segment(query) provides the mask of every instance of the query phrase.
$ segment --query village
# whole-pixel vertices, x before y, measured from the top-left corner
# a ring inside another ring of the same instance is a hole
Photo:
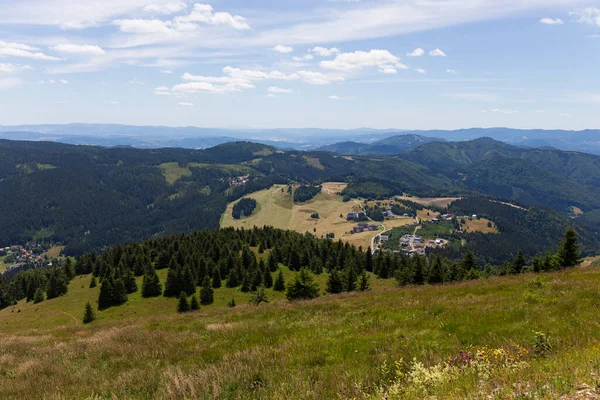
[[[24,245],[13,245],[5,247],[0,247],[0,266],[1,272],[6,272],[11,271],[23,266],[28,266],[36,268],[46,266],[52,266],[52,259],[58,256],[57,251],[51,251],[51,249],[59,249],[58,247],[54,247],[37,243],[28,243]]]

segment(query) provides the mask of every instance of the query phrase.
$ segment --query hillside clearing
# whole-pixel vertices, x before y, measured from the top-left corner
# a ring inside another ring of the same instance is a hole
[[[524,348],[524,357],[517,367],[491,369],[488,375],[456,374],[450,380],[402,397],[418,399],[431,396],[442,399],[498,397],[507,398],[523,397],[557,399],[586,387],[592,392],[600,369],[600,330],[595,322],[599,305],[600,269],[578,268],[573,270],[536,277],[529,275],[505,277],[450,285],[396,289],[388,285],[393,281],[372,280],[376,288],[370,292],[321,297],[313,301],[293,303],[280,300],[259,307],[247,306],[237,291],[238,308],[229,309],[222,304],[202,308],[199,312],[181,315],[175,313],[176,299],[142,300],[132,295],[128,304],[101,313],[101,319],[89,325],[79,323],[85,300],[95,300],[98,289],[87,289],[89,277],[75,278],[67,296],[35,305],[23,303],[0,312],[0,341],[2,381],[0,396],[5,399],[39,398],[54,399],[64,398],[211,399],[233,398],[248,399],[276,399],[383,398],[375,395],[375,387],[395,381],[394,362],[412,366],[412,360],[423,363],[423,368],[445,362],[469,347],[500,349]],[[534,331],[550,333],[552,348],[543,357],[534,357]],[[218,288],[216,298],[228,298],[230,294]]]
[[[404,196],[399,196],[400,199],[413,202],[427,207],[433,207],[446,208],[453,202],[461,198],[455,197],[428,198],[422,198],[403,195]]]

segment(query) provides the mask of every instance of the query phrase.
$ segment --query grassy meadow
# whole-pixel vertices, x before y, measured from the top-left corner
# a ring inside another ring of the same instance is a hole
[[[370,292],[325,296],[311,301],[291,303],[269,290],[270,303],[256,307],[247,304],[249,296],[232,289],[216,289],[215,304],[192,313],[176,314],[176,299],[141,299],[138,293],[130,295],[128,304],[100,312],[98,320],[88,325],[81,324],[84,302],[96,300],[98,288],[88,289],[89,277],[77,277],[71,284],[67,296],[37,304],[21,303],[0,312],[0,397],[6,399],[262,399],[445,398],[504,398],[509,399],[576,398],[577,392],[594,395],[600,385],[600,329],[597,309],[600,305],[600,272],[590,261],[583,267],[559,273],[505,277],[441,286],[394,288],[394,281],[372,279],[373,288]],[[461,361],[466,353],[478,355],[474,363]],[[234,295],[238,306],[232,309],[224,305]],[[323,290],[325,276],[318,279]],[[462,363],[450,365],[456,357]],[[165,271],[160,272],[164,283]]]

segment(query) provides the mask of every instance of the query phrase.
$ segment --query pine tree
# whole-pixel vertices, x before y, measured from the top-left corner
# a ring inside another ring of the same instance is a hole
[[[370,279],[366,270],[363,270],[358,280],[358,290],[361,291],[365,291],[370,290]]]
[[[137,292],[138,288],[136,280],[133,271],[128,268],[124,267],[123,268],[125,269],[123,277],[123,279],[127,295],[128,294]]]
[[[205,276],[202,287],[200,293],[200,301],[202,305],[209,305],[213,303],[214,301],[214,291],[211,284],[211,279],[207,276]]]
[[[429,273],[428,282],[430,284],[440,284],[444,282],[444,277],[442,259],[438,256],[437,256],[434,261],[430,271]]]
[[[34,304],[40,303],[40,302],[44,301],[45,297],[44,290],[43,292],[42,288],[37,288],[37,289],[35,292],[33,299]]]
[[[295,249],[291,251],[289,262],[289,269],[293,271],[298,271],[302,268],[300,257],[297,251]]]
[[[266,294],[265,288],[261,286],[257,289],[256,293],[252,296],[250,300],[250,304],[257,306],[261,304],[262,303],[269,303],[269,299],[267,295]]]
[[[187,295],[183,290],[180,294],[177,308],[177,312],[182,313],[184,313],[190,311],[190,306],[187,299]]]
[[[236,306],[236,305],[234,297],[233,296],[230,302],[228,302],[227,306],[231,308],[237,307]]]
[[[244,293],[246,293],[250,292],[251,287],[251,280],[249,276],[249,272],[246,272],[243,277],[242,279],[241,286],[240,290]]]
[[[357,277],[358,279],[356,268],[354,265],[348,265],[342,275],[343,285],[345,291],[350,292],[355,291],[357,287]]]
[[[68,289],[67,285],[68,283],[66,278],[62,270],[56,269],[51,273],[47,283],[46,293],[47,299],[52,299],[66,294]]]
[[[417,256],[414,259],[414,263],[413,268],[414,272],[413,277],[413,283],[416,285],[421,285],[425,283],[425,277],[424,272],[423,261],[421,257]]]
[[[193,296],[192,296],[190,304],[190,310],[195,311],[199,310],[200,308],[200,304],[196,295],[195,295]]]
[[[260,269],[257,268],[253,273],[252,276],[250,287],[251,291],[254,292],[262,285],[263,275]]]
[[[112,301],[112,305],[119,305],[123,304],[127,302],[127,294],[126,287],[124,281],[120,278],[114,280],[113,285]]]
[[[96,316],[92,306],[89,301],[86,304],[84,313],[83,320],[82,320],[84,324],[88,324],[92,322],[96,319]]]
[[[274,283],[273,289],[276,291],[282,292],[285,291],[285,282],[284,278],[283,271],[280,269],[276,279]]]
[[[238,273],[234,270],[232,269],[229,274],[226,281],[226,287],[229,288],[234,288],[238,286],[239,286],[238,275]]]
[[[72,280],[76,275],[75,267],[73,263],[71,258],[67,257],[64,266],[64,271],[65,275],[68,280]]]
[[[180,268],[176,261],[175,257],[173,257],[170,262],[165,285],[164,296],[167,297],[174,297],[178,295],[181,291],[180,278]]]
[[[102,279],[98,301],[98,308],[101,310],[106,309],[112,306],[112,297],[113,289],[111,280],[107,277]]]
[[[190,266],[188,265],[182,269],[182,273],[180,279],[180,284],[181,290],[185,292],[189,296],[193,295],[196,291],[196,280]]]
[[[92,276],[92,278],[89,285],[89,288],[93,288],[97,287],[97,280],[95,276]]]
[[[278,267],[278,263],[276,258],[273,253],[274,252],[271,252],[268,258],[267,263],[268,268],[270,272],[274,272],[277,271]]]
[[[338,294],[344,292],[344,286],[341,275],[337,270],[333,270],[329,275],[327,282],[326,288],[326,292],[332,294]]]
[[[267,288],[272,288],[273,286],[273,278],[270,270],[269,270],[266,266],[263,272],[263,279],[262,277],[263,285]]]
[[[365,267],[366,271],[371,272],[373,272],[373,260],[371,248],[369,247],[366,252]]]
[[[465,255],[460,263],[456,267],[455,280],[459,281],[464,280],[468,271],[477,269],[477,262],[474,254],[470,249]]]
[[[221,287],[222,286],[221,277],[220,273],[219,268],[215,268],[215,270],[212,277],[212,287],[216,289]]]
[[[523,272],[523,270],[527,263],[527,261],[522,250],[519,250],[512,264],[512,269],[515,274],[519,274]]]
[[[568,228],[565,232],[564,237],[559,246],[557,253],[557,260],[560,267],[565,268],[572,267],[576,266],[580,264],[582,260],[580,254],[580,245],[577,244],[578,240],[576,231],[572,228]]]
[[[153,266],[151,264],[147,270],[143,277],[142,290],[142,297],[146,298],[155,297],[161,296],[162,292],[162,287],[158,276]]]
[[[286,296],[287,300],[292,300],[311,299],[319,296],[319,290],[318,286],[314,281],[312,275],[307,268],[302,268],[299,272],[295,277],[294,280],[287,285]]]

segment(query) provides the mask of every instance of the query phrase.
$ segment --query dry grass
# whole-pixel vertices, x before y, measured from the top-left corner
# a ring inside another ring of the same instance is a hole
[[[493,222],[483,218],[479,219],[467,220],[464,222],[466,223],[461,225],[461,229],[466,231],[470,233],[475,232],[480,232],[486,234],[495,234],[499,233],[497,226]],[[489,223],[492,226],[488,226]]]
[[[461,198],[453,198],[449,197],[441,198],[428,198],[410,197],[405,195],[398,197],[403,200],[407,200],[428,207],[432,207],[430,206],[436,207],[445,208],[449,206],[453,202]]]

